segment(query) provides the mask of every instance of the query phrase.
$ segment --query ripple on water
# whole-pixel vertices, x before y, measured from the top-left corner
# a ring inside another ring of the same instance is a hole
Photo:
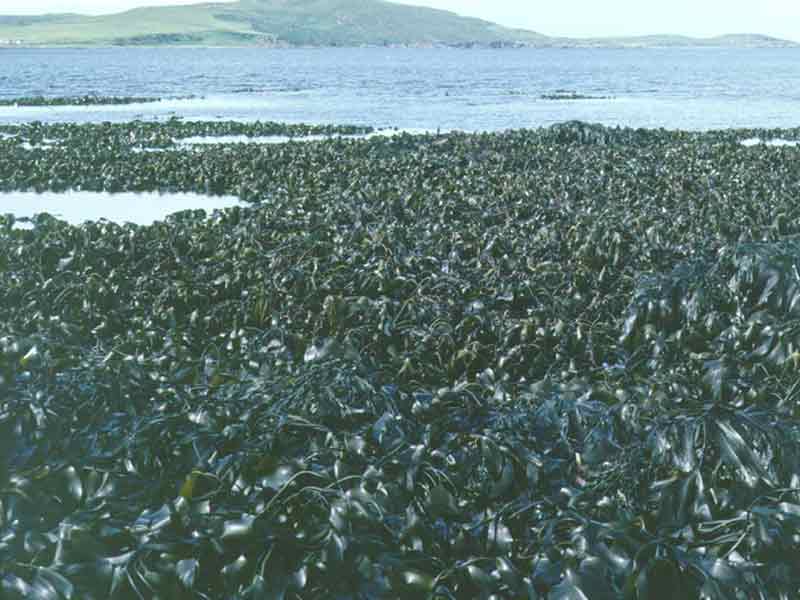
[[[169,215],[180,211],[201,209],[210,212],[214,210],[247,205],[233,196],[210,196],[188,193],[115,193],[76,191],[70,191],[62,193],[48,192],[41,193],[29,192],[12,192],[0,193],[0,214],[13,214],[17,219],[31,218],[38,214],[48,213],[72,224],[77,225],[87,221],[95,221],[103,219],[119,223],[129,222],[141,225],[148,225],[163,219]]]

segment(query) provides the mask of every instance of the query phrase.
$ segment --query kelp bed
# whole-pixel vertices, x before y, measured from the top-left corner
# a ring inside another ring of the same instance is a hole
[[[343,140],[304,144],[215,146],[149,155],[133,152],[152,124],[24,127],[9,133],[60,140],[51,150],[24,150],[13,140],[0,140],[0,178],[3,188],[160,189],[240,194],[255,205],[212,214],[188,211],[146,228],[102,222],[72,227],[43,214],[32,230],[18,230],[9,216],[0,221],[0,588],[3,598],[545,598],[549,599],[792,598],[800,594],[800,378],[800,161],[793,147],[742,147],[743,137],[798,138],[800,131],[730,131],[702,133],[609,129],[574,122],[539,131]]]
[[[134,159],[129,154],[142,151],[173,149],[177,141],[192,138],[212,138],[226,136],[301,138],[311,136],[346,136],[365,135],[376,131],[370,126],[289,124],[270,122],[209,121],[186,121],[174,117],[164,122],[144,121],[116,124],[110,122],[83,124],[64,123],[44,124],[37,122],[21,125],[0,125],[0,162],[0,191],[18,190],[59,191],[77,187],[99,191],[163,191],[165,185],[176,186],[166,181],[167,169],[178,167],[172,163],[176,156],[161,157],[158,161],[151,156],[139,157],[150,166],[131,179],[126,172],[126,162]],[[209,193],[225,193],[224,186],[203,176],[197,178],[196,168],[172,174],[186,181],[178,187],[195,189]],[[39,165],[27,164],[43,157],[46,162]],[[183,154],[183,158],[193,162],[191,155]],[[188,176],[194,180],[194,186],[184,179]],[[58,147],[52,155],[48,153],[54,146]],[[253,190],[260,195],[262,190]],[[199,187],[198,182],[207,184]]]
[[[162,98],[154,97],[108,96],[91,95],[59,97],[35,96],[19,98],[0,99],[0,106],[41,107],[72,106],[122,105],[144,103],[153,103],[162,100]],[[184,96],[176,99],[189,99],[193,97]]]

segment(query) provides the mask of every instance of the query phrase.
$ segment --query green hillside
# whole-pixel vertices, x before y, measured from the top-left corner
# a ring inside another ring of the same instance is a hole
[[[210,3],[187,6],[141,8],[113,15],[87,16],[68,14],[37,16],[0,16],[0,49],[9,45],[182,45],[279,46],[440,45],[463,46],[522,45],[552,47],[650,47],[683,46],[770,47],[798,44],[765,36],[746,34],[701,39],[682,36],[662,35],[579,39],[547,36],[536,32],[508,28],[480,19],[464,17],[448,11],[397,4],[383,0],[240,0],[233,3]]]
[[[445,11],[394,4],[380,0],[242,0],[229,4],[209,3],[189,6],[141,8],[118,14],[90,17],[67,15],[34,18],[0,17],[0,40],[32,45],[128,45],[147,44],[232,45],[336,45],[391,44],[414,45],[441,44],[484,44],[543,43],[548,39],[537,33],[509,29],[478,19],[462,17]]]

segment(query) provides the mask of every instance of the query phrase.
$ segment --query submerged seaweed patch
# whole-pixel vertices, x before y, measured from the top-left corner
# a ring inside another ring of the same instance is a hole
[[[90,95],[83,95],[85,96],[53,97],[38,96],[7,99],[0,99],[0,106],[18,106],[23,107],[52,106],[82,106],[105,105],[121,105],[159,102],[162,98],[155,97],[106,96]],[[184,97],[179,99],[185,99],[190,97]]]
[[[585,94],[570,90],[556,90],[553,92],[545,93],[540,95],[540,99],[547,100],[607,100],[612,98],[608,96],[601,96]]]
[[[676,132],[615,129],[572,123],[537,131],[323,141],[315,144],[217,146],[147,155],[131,151],[142,141],[172,137],[185,125],[22,126],[9,133],[62,140],[51,150],[26,150],[0,139],[0,180],[4,187],[206,191],[266,201],[206,217],[188,210],[149,227],[95,223],[74,227],[42,214],[30,230],[0,217],[0,587],[8,598],[334,598],[791,598],[800,592],[800,430],[798,426],[800,258],[797,163],[793,149],[740,146],[746,136],[791,138],[795,132]]]

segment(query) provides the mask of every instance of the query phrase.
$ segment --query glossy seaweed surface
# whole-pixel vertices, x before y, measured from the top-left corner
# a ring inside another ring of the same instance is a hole
[[[184,130],[227,124],[23,126],[6,133],[55,141],[52,149],[25,149],[14,139],[0,140],[0,180],[4,189],[176,190],[240,195],[254,205],[212,214],[186,211],[148,227],[101,222],[74,227],[42,214],[31,230],[16,229],[12,216],[0,219],[0,594],[4,598],[305,598],[788,599],[800,594],[800,204],[800,163],[796,148],[740,145],[751,137],[797,139],[799,131],[732,131],[701,133],[615,129],[570,123],[539,131],[322,141],[304,144],[215,146],[145,155],[134,150]]]

